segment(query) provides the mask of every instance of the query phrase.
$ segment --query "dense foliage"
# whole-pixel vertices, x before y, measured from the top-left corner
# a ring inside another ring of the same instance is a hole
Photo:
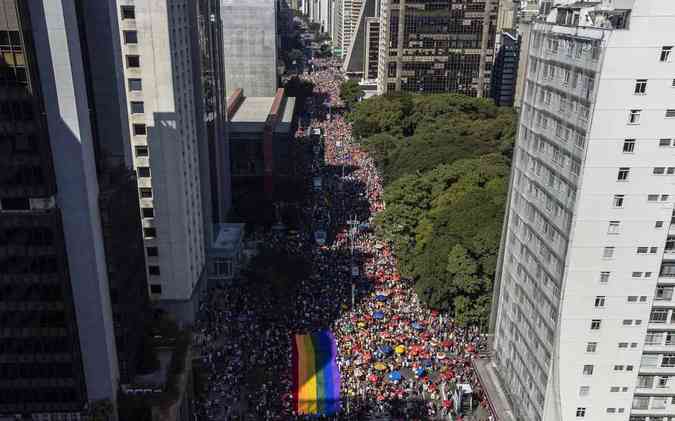
[[[355,135],[375,159],[384,177],[386,210],[376,217],[376,228],[380,235],[393,242],[402,274],[415,278],[418,295],[430,307],[450,311],[460,323],[485,325],[487,319],[507,190],[510,158],[514,135],[514,115],[511,110],[498,108],[489,101],[457,95],[426,95],[375,97],[357,103],[349,117],[353,121]]]
[[[340,87],[340,97],[344,102],[349,109],[353,109],[354,105],[364,96],[364,91],[359,85],[358,81],[354,80],[347,80],[342,83]]]

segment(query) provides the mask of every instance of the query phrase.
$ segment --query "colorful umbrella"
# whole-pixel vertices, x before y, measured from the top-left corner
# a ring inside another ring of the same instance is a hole
[[[394,372],[389,373],[388,378],[392,381],[400,381],[402,377],[401,378],[401,373],[397,371],[392,371]]]
[[[386,367],[383,363],[379,363],[379,362],[373,365],[374,368],[379,371],[382,371],[386,369]]]
[[[368,380],[373,383],[377,382],[378,381],[378,377],[376,375],[372,374],[369,377],[368,375]]]
[[[395,352],[398,354],[402,354],[405,353],[406,349],[407,348],[403,345],[399,345],[395,348]]]
[[[379,348],[379,351],[385,355],[388,355],[392,353],[393,352],[393,348],[392,347],[388,345],[384,345]]]
[[[380,320],[384,318],[384,313],[381,311],[377,311],[373,313],[372,317],[376,320]]]

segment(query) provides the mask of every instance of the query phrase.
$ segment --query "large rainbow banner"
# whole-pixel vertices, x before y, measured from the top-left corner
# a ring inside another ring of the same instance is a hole
[[[331,415],[336,414],[340,409],[340,379],[335,357],[337,352],[335,338],[331,332],[325,330],[307,335],[295,335],[291,338],[292,346],[293,380],[293,402],[296,413],[314,415],[314,414]]]

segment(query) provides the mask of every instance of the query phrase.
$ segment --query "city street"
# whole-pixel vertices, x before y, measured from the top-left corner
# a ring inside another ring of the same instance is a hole
[[[352,141],[350,125],[340,112],[339,88],[341,79],[334,62],[314,60],[315,71],[302,77],[315,85],[315,91],[300,122],[310,123],[298,130],[298,142],[310,140],[312,159],[306,170],[307,189],[311,191],[302,207],[306,227],[293,236],[279,231],[265,235],[264,244],[305,256],[312,266],[310,279],[298,279],[297,296],[289,312],[278,314],[269,299],[247,289],[246,281],[214,291],[204,309],[205,321],[198,328],[208,339],[206,361],[210,378],[210,398],[204,408],[210,420],[282,420],[302,418],[293,413],[291,389],[291,335],[329,329],[335,335],[338,348],[337,363],[340,371],[341,413],[328,419],[362,420],[367,419],[450,419],[462,410],[468,412],[472,401],[476,407],[486,404],[471,362],[486,345],[477,329],[459,327],[447,316],[421,306],[409,280],[399,275],[389,245],[378,240],[372,230],[373,216],[383,209],[382,185],[373,160]],[[475,419],[488,420],[487,409],[478,409]],[[255,392],[248,387],[253,383],[261,383]]]

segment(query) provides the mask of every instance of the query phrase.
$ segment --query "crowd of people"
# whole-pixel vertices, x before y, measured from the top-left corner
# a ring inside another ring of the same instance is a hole
[[[477,329],[458,326],[448,316],[422,307],[409,281],[398,273],[395,259],[387,243],[377,238],[371,228],[373,216],[383,209],[382,184],[373,160],[353,142],[350,125],[338,110],[342,105],[339,98],[340,76],[335,63],[328,60],[314,60],[312,72],[302,76],[314,84],[315,94],[308,102],[297,140],[313,142],[305,176],[312,192],[301,207],[307,225],[296,234],[274,231],[264,236],[264,245],[304,256],[311,265],[311,275],[306,279],[298,279],[297,295],[289,311],[278,311],[271,299],[251,291],[244,279],[210,291],[202,306],[202,317],[196,328],[199,347],[209,384],[208,397],[199,407],[207,420],[285,420],[302,419],[301,415],[293,413],[292,396],[291,338],[293,334],[329,328],[336,337],[341,385],[341,413],[324,419],[358,420],[375,419],[410,420],[459,419],[474,409],[463,410],[469,403],[486,407],[485,398],[471,363],[485,347],[485,339]],[[316,241],[315,232],[321,228],[328,233],[326,243]],[[316,128],[321,130],[321,136],[307,136]],[[318,187],[310,182],[318,176],[322,181]],[[475,420],[488,420],[489,412],[484,410],[484,417]]]

